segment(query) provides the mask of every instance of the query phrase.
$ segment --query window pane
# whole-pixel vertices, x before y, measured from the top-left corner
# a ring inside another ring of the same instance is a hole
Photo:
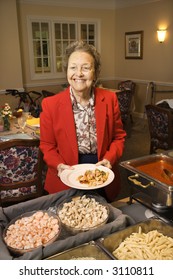
[[[44,22],[40,23],[34,23],[36,22],[32,23],[33,44],[34,63],[35,67],[35,73],[40,73],[49,72],[51,71],[50,58],[50,49],[49,44],[50,46],[49,35],[49,27],[48,23]]]
[[[88,44],[89,43],[91,45],[95,46],[95,41],[89,40]]]
[[[49,58],[44,58],[43,61],[43,65],[44,67],[48,67],[49,66],[48,59]]]
[[[64,39],[68,39],[68,25],[66,24],[62,24],[63,38]]]
[[[95,45],[95,24],[82,24],[80,25],[81,35],[81,39],[86,42],[90,44]]]
[[[35,58],[34,61],[35,67],[35,71],[36,73],[41,72],[42,72],[42,62],[41,58]]]
[[[62,72],[63,71],[62,66],[62,58],[61,57],[57,57],[56,62],[56,66],[57,72]]]
[[[61,39],[61,24],[57,23],[55,23],[55,39]]]
[[[35,22],[32,22],[32,35],[33,39],[40,39],[40,32],[39,23]]]
[[[48,24],[49,23],[41,23],[41,29],[42,35],[42,39],[48,39],[49,37]]]
[[[89,38],[90,40],[94,40],[94,34],[95,36],[94,31],[94,25],[89,25]]]
[[[61,56],[62,55],[61,42],[57,41],[55,43],[56,52],[56,56]]]
[[[81,39],[83,40],[87,40],[87,25],[85,24],[81,24]]]
[[[49,45],[47,41],[43,41],[42,45],[43,47],[43,55],[49,55]]]
[[[69,41],[64,41],[63,44],[63,55],[65,52],[65,50],[69,44]]]
[[[70,43],[76,39],[76,25],[73,23],[65,23],[59,24],[61,23],[55,23],[54,27],[55,33],[55,43],[56,67],[56,71],[60,73],[64,72],[63,71],[62,63],[65,50],[69,44]]]
[[[70,37],[69,35],[70,39],[74,39],[74,41],[76,37],[75,30],[75,24],[71,24],[69,25],[70,33]]]
[[[50,61],[48,57],[46,59],[46,56],[43,60],[44,72],[51,72],[50,65]]]
[[[34,56],[41,56],[41,45],[40,41],[34,41],[33,44],[34,52]]]

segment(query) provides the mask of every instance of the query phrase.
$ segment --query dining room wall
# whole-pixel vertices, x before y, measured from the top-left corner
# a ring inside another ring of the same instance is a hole
[[[104,9],[98,5],[98,8],[86,7],[82,7],[82,0],[81,7],[65,6],[41,5],[42,1],[35,1],[13,0],[0,0],[0,24],[5,27],[0,30],[1,40],[0,48],[1,58],[0,69],[1,73],[0,80],[0,93],[6,88],[24,88],[28,90],[39,90],[46,89],[55,92],[62,90],[61,84],[65,81],[56,79],[48,80],[31,80],[29,61],[28,36],[27,33],[27,15],[33,15],[78,18],[98,19],[101,24],[100,49],[102,60],[102,68],[100,81],[104,87],[115,88],[120,80],[130,79],[136,82],[136,89],[134,101],[135,105],[135,113],[142,116],[146,99],[148,85],[152,80],[156,83],[158,88],[169,89],[173,89],[173,58],[172,54],[173,36],[173,0],[162,0],[151,3],[130,7],[111,9],[110,8]],[[125,32],[137,31],[144,30],[143,59],[125,59]],[[168,31],[165,42],[161,44],[157,41],[156,30],[164,24]],[[8,97],[9,102],[16,105],[16,99]],[[1,101],[8,98],[1,94]],[[166,97],[173,96],[164,94],[159,97]]]
[[[143,5],[134,7],[130,7],[125,9],[117,9],[115,13],[115,30],[116,34],[115,45],[115,69],[117,77],[129,77],[129,75],[132,79],[149,80],[153,80],[158,82],[173,83],[173,56],[171,55],[172,51],[173,39],[173,0],[165,0],[163,1],[151,3],[147,5]],[[139,31],[140,30],[144,30],[143,59],[125,59],[125,50],[124,46],[125,36],[125,32]],[[160,27],[168,30],[167,31],[165,42],[159,44],[157,37],[157,31]]]
[[[0,3],[0,92],[7,88],[23,88],[22,68],[21,65],[21,53],[19,41],[18,21],[17,17],[17,13],[16,0],[1,0]]]
[[[139,113],[143,113],[145,103],[150,101],[146,95],[151,94],[151,90],[147,91],[149,82],[152,81],[156,84],[158,90],[173,90],[173,58],[172,54],[173,38],[173,0],[165,0],[143,5],[140,5],[123,9],[116,9],[115,14],[115,78],[118,84],[118,80],[130,79],[135,81],[137,85],[135,95],[135,111]],[[142,31],[144,32],[143,53],[143,59],[125,59],[125,32]],[[163,28],[167,29],[167,32],[165,42],[159,44],[157,37],[157,29]],[[166,93],[160,94],[159,99],[166,98],[173,98],[173,92],[171,93]]]

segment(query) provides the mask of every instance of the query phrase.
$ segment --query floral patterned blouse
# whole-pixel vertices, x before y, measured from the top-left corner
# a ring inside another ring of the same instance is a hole
[[[72,107],[74,115],[78,145],[78,149],[80,154],[87,154],[91,153],[92,154],[96,154],[97,152],[97,143],[96,126],[96,122],[94,108],[94,91],[93,91],[89,100],[89,104],[88,105],[84,107],[79,103],[77,101],[74,95],[70,89],[70,95],[72,103]]]

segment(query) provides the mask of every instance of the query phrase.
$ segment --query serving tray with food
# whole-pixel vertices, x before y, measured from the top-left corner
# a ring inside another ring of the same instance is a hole
[[[135,225],[130,226],[123,230],[112,234],[104,238],[99,240],[99,243],[102,249],[109,253],[113,259],[124,260],[173,260],[173,227],[156,218],[155,218],[142,222],[138,223]]]
[[[122,229],[131,224],[136,223],[129,216],[122,214],[122,211],[105,202],[104,198],[100,196],[93,191],[85,191],[71,188],[68,190],[54,194],[45,196],[4,208],[0,208],[0,259],[44,259],[56,254],[97,239],[106,236],[111,233]],[[45,241],[42,238],[34,244],[35,232],[39,231],[35,228],[35,224],[40,225],[41,235],[43,238],[44,226],[47,221],[50,226],[45,227],[46,234]],[[11,235],[14,226],[16,233],[16,220],[18,228],[17,235],[19,238],[19,244],[22,239],[23,246],[19,247],[15,244],[16,237],[12,238],[12,243],[10,243]],[[66,225],[63,218],[64,214],[59,211],[66,211],[66,215],[72,218],[71,220],[75,222],[75,227],[72,223]],[[26,234],[26,226],[29,230],[29,224],[33,228]],[[42,215],[48,211],[50,213],[50,218],[44,215]],[[71,209],[69,214],[67,210],[68,206]],[[82,220],[83,225],[82,226],[78,219]],[[72,209],[71,203],[74,204],[74,209]],[[22,235],[24,230],[26,236]],[[52,229],[52,233],[50,230],[53,222]],[[53,218],[51,218],[52,213]]]
[[[50,211],[37,210],[39,211],[26,212],[26,213],[11,220],[11,221],[6,227],[3,233],[3,238],[9,250],[13,253],[19,255],[29,252],[41,246],[46,246],[52,243],[57,240],[60,234],[61,230],[61,223],[59,217],[55,214]]]
[[[104,198],[96,195],[92,195],[86,194],[85,195],[72,197],[67,199],[60,204],[57,208],[57,213],[61,220],[62,225],[69,231],[73,234],[75,234],[79,232],[84,232],[95,229],[106,224],[109,218],[109,211],[110,213],[109,207],[106,201]]]

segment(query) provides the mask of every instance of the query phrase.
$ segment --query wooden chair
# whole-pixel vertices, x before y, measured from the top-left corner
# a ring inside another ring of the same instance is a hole
[[[49,97],[55,95],[54,93],[46,90],[42,90],[42,94],[44,98]]]
[[[133,98],[135,91],[136,85],[133,81],[129,80],[125,80],[127,81],[122,81],[118,83],[118,89],[121,90],[121,91],[117,93],[117,95],[119,103],[121,114],[122,122],[125,124],[129,117],[130,117],[131,122],[133,122],[132,113],[132,104]]]
[[[15,139],[7,141],[0,142],[0,206],[6,206],[10,205],[27,200],[42,196],[43,192],[42,177],[43,161],[43,157],[41,152],[39,148],[39,139]]]
[[[173,147],[173,116],[172,112],[168,109],[162,108],[155,105],[153,105],[149,104],[145,106],[148,122],[150,135],[150,154],[155,153],[157,149],[161,149],[165,150],[172,149]]]

